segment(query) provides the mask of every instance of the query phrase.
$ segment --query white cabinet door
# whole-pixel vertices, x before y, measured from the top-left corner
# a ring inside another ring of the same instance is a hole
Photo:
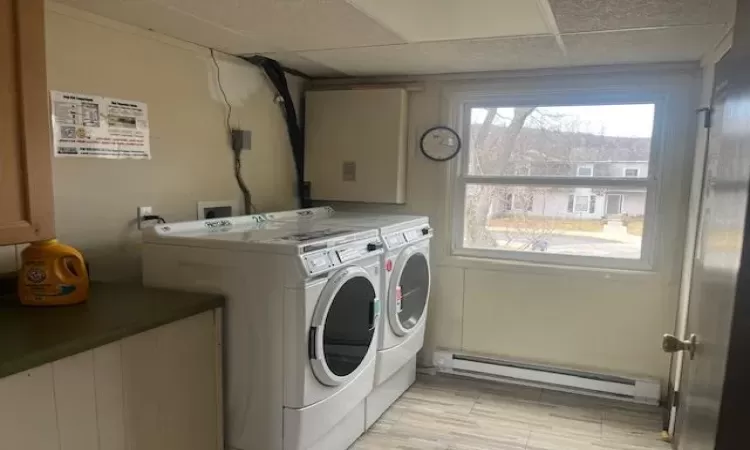
[[[97,417],[94,375],[93,352],[87,351],[52,363],[54,377],[55,399],[60,445],[60,450],[98,450],[98,440]]]
[[[0,379],[0,448],[11,450],[59,450],[57,420],[56,421],[52,366],[48,364],[31,370]]]
[[[128,448],[124,424],[123,401],[123,391],[121,361],[121,350],[120,341],[97,348],[93,352],[93,362],[94,366],[97,419],[100,450],[124,450]]]
[[[122,364],[126,433],[132,439],[128,448],[142,450],[161,450],[166,449],[197,450],[218,449],[221,442],[219,420],[221,400],[217,385],[220,375],[216,362],[217,342],[217,329],[214,322],[214,312],[207,312],[122,340]]]

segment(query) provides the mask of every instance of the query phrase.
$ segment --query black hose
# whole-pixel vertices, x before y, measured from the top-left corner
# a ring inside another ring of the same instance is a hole
[[[308,187],[304,180],[304,137],[298,119],[294,104],[289,88],[283,67],[276,60],[261,56],[254,56],[246,59],[250,62],[262,68],[273,85],[281,98],[284,117],[287,125],[287,130],[293,154],[297,179],[297,193],[300,203],[300,207],[305,208],[310,206],[309,191]]]

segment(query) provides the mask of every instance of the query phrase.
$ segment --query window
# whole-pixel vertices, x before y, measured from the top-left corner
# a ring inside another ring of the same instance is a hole
[[[585,213],[592,214],[596,212],[596,197],[594,196],[570,195],[569,197],[567,211],[571,213]]]
[[[639,169],[637,168],[625,168],[624,171],[624,177],[638,177],[639,175]]]
[[[548,102],[535,103],[494,100],[492,104],[465,104],[464,133],[468,149],[461,156],[461,170],[456,187],[454,253],[479,257],[612,267],[644,267],[649,257],[644,248],[644,234],[649,233],[650,213],[654,209],[647,201],[657,178],[648,172],[656,150],[651,147],[660,140],[652,139],[657,105],[656,99],[639,102],[591,102],[584,98],[579,104],[550,97]],[[627,195],[627,211],[623,200]]]
[[[578,166],[577,171],[577,176],[582,177],[592,177],[593,175],[593,166]]]

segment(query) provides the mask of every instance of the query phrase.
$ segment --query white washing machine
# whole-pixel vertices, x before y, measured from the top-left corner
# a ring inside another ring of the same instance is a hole
[[[344,450],[365,431],[365,399],[373,388],[379,329],[382,243],[378,231],[330,224],[298,224],[266,222],[261,215],[161,225],[144,231],[143,276],[145,285],[223,293],[227,299],[225,314],[225,417],[228,448],[242,450],[303,450]]]
[[[383,302],[374,389],[366,403],[366,427],[370,427],[395,400],[414,382],[416,370],[416,355],[423,345],[431,280],[429,260],[429,246],[433,232],[426,216],[384,215],[335,212],[330,206],[265,214],[266,220],[302,224],[335,225],[349,227],[370,228],[374,227],[379,230],[385,246],[382,262],[383,274],[381,288]]]

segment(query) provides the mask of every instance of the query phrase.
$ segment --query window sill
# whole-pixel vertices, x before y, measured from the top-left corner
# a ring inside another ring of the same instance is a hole
[[[579,265],[553,263],[549,262],[537,262],[503,258],[495,258],[472,256],[459,253],[454,253],[437,262],[439,266],[454,267],[458,268],[522,273],[527,274],[553,275],[564,276],[580,274],[585,275],[598,275],[608,278],[654,277],[659,275],[656,270],[645,268],[625,268],[595,267]]]

